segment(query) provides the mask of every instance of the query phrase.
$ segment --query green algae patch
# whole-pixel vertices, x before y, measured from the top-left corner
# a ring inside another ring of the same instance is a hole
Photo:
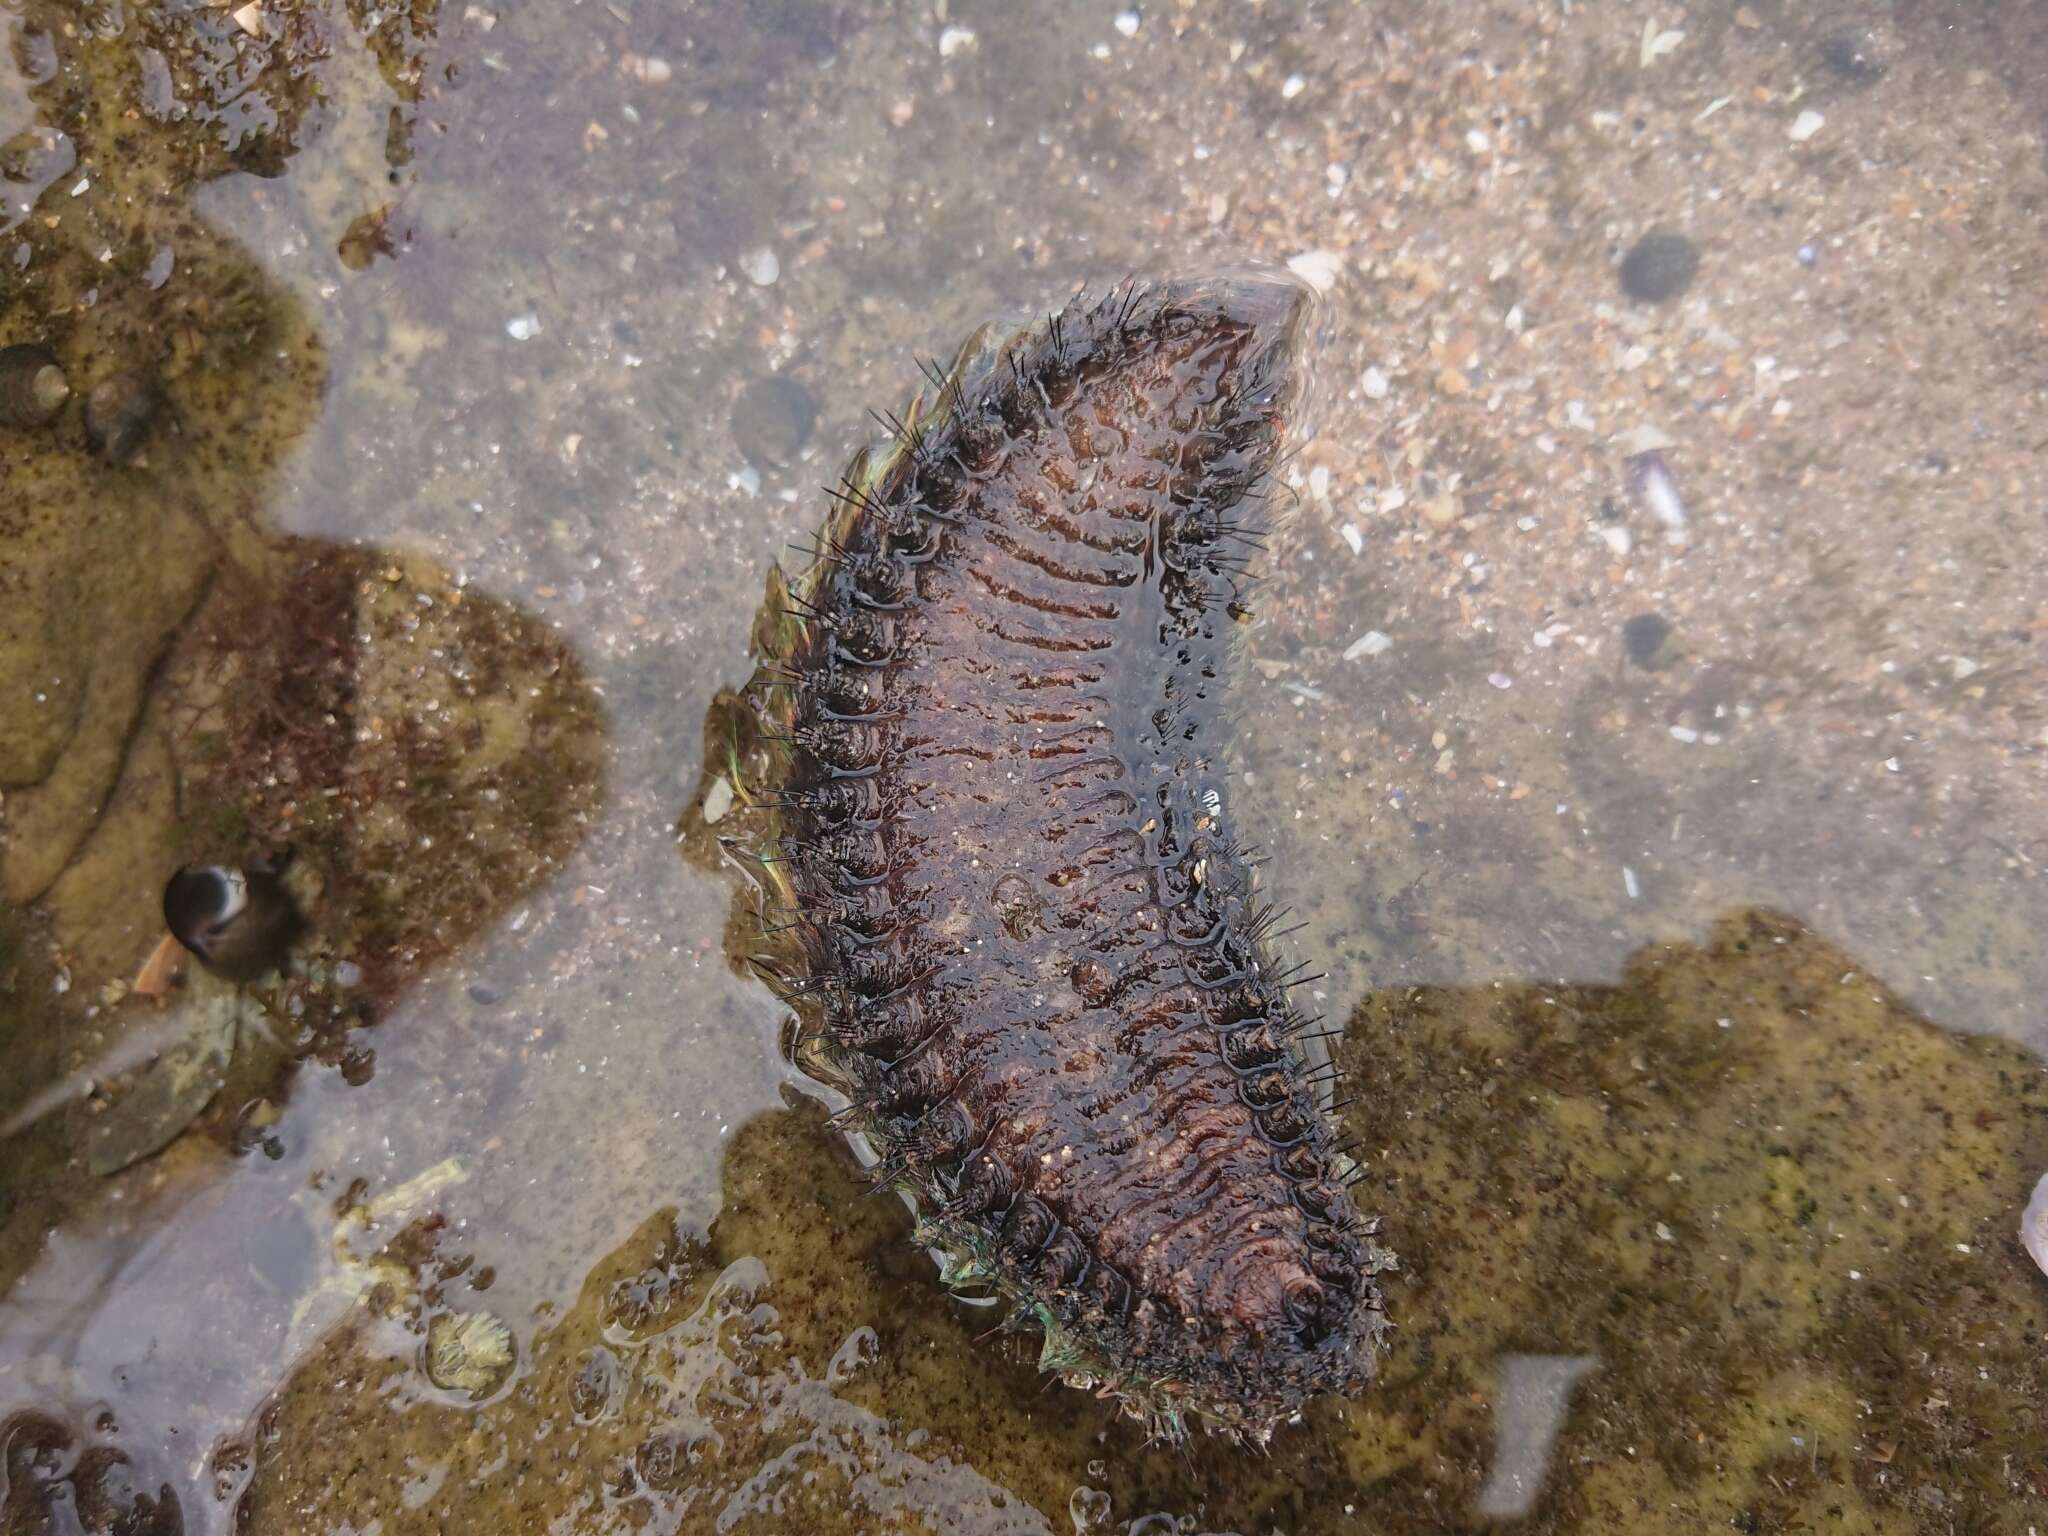
[[[1339,1055],[1365,1092],[1348,1116],[1404,1264],[1389,1280],[1396,1341],[1382,1381],[1357,1404],[1317,1403],[1260,1457],[1201,1442],[1172,1453],[1088,1398],[1042,1393],[1032,1350],[976,1345],[1002,1313],[940,1296],[899,1201],[874,1198],[816,1107],[755,1119],[729,1142],[720,1215],[695,1237],[662,1212],[593,1269],[573,1305],[534,1322],[514,1390],[473,1413],[398,1390],[418,1365],[342,1329],[278,1393],[244,1513],[425,1532],[443,1522],[561,1521],[594,1529],[880,1531],[909,1509],[936,1529],[1058,1529],[1076,1487],[1108,1485],[1118,1519],[1167,1510],[1212,1530],[1473,1529],[1498,1460],[1504,1359],[1535,1354],[1588,1362],[1566,1399],[1525,1530],[2022,1532],[2048,1518],[2042,1415],[2048,1291],[2013,1236],[2027,1187],[2048,1158],[2048,1084],[2021,1048],[1945,1032],[1909,1014],[1841,952],[1783,917],[1748,911],[1723,920],[1705,945],[1643,950],[1616,985],[1510,984],[1377,993],[1356,1012]],[[446,1465],[438,1497],[412,1510],[395,1496],[406,1466]],[[971,1503],[928,1506],[940,1467]]]
[[[1480,1438],[1485,1380],[1471,1367],[1497,1349],[1594,1354],[1602,1366],[1580,1386],[1545,1508],[1559,1530],[1578,1520],[1620,1519],[1635,1529],[1788,1529],[1823,1516],[1857,1529],[1916,1529],[1932,1510],[2017,1532],[2048,1509],[2048,1469],[2038,1455],[2048,1294],[2012,1236],[2027,1186],[2048,1159],[2048,1093],[2038,1063],[2016,1046],[1948,1034],[1913,1018],[1850,959],[1785,918],[1750,912],[1722,921],[1708,945],[1642,951],[1617,988],[1512,985],[1493,992],[1376,996],[1353,1023],[1342,1057],[1366,1088],[1357,1112],[1397,1238],[1421,1257],[1392,1303],[1403,1334],[1389,1375],[1410,1379],[1373,1406],[1394,1428],[1444,1435],[1447,1409]]]
[[[691,1233],[670,1210],[652,1213],[623,1245],[598,1263],[564,1313],[514,1320],[522,1357],[510,1391],[476,1409],[422,1391],[419,1347],[445,1308],[474,1306],[446,1251],[417,1259],[415,1296],[394,1314],[366,1305],[326,1337],[261,1417],[254,1477],[240,1504],[250,1528],[329,1529],[380,1511],[386,1529],[519,1528],[770,1531],[894,1527],[915,1510],[948,1509],[948,1530],[1040,1531],[1037,1513],[954,1457],[902,1445],[886,1410],[867,1406],[864,1376],[881,1366],[875,1329],[861,1326],[862,1292],[844,1282],[869,1252],[902,1248],[893,1213],[856,1197],[853,1178],[829,1150],[817,1112],[761,1116],[736,1132],[726,1166],[727,1205],[708,1233]],[[794,1159],[839,1212],[828,1233],[797,1223],[785,1180]],[[436,1473],[424,1496],[404,1497],[430,1467]]]

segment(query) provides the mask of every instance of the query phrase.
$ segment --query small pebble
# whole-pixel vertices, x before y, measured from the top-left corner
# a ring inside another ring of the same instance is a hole
[[[349,960],[343,960],[336,963],[332,970],[332,978],[336,985],[345,988],[352,988],[361,982],[363,973],[359,964]]]
[[[663,59],[628,52],[620,60],[620,71],[628,78],[647,84],[666,84],[672,77],[672,67]]]
[[[1640,67],[1647,69],[1660,57],[1675,50],[1684,40],[1686,34],[1681,30],[1660,29],[1654,19],[1646,21],[1640,50],[1639,61]]]
[[[1622,634],[1627,653],[1632,661],[1648,670],[1657,670],[1666,662],[1663,654],[1672,634],[1672,624],[1660,613],[1652,611],[1635,615],[1623,625]]]
[[[742,391],[729,416],[730,429],[741,452],[748,461],[784,467],[794,463],[811,434],[818,416],[816,401],[804,384],[785,374],[773,374],[755,380]]]
[[[1810,242],[1801,245],[1796,252],[1796,257],[1800,264],[1808,268],[1812,268],[1817,265],[1819,254],[1817,247]]]
[[[951,58],[957,53],[974,46],[978,37],[971,28],[955,25],[943,29],[938,40],[938,49],[942,58]]]
[[[1690,286],[1698,270],[1699,254],[1697,246],[1686,236],[1671,231],[1653,230],[1636,242],[1623,259],[1619,273],[1622,288],[1629,297],[1644,303],[1663,303],[1680,295]]]
[[[1315,249],[1301,252],[1288,260],[1287,267],[1297,276],[1304,280],[1320,294],[1328,293],[1344,270],[1344,258],[1334,251]]]
[[[1287,77],[1282,86],[1281,93],[1283,99],[1291,100],[1300,95],[1306,86],[1306,79],[1298,73]]]
[[[1788,130],[1790,138],[1795,142],[1804,142],[1812,138],[1826,122],[1822,113],[1808,109],[1799,113]]]
[[[1141,17],[1136,8],[1124,10],[1116,16],[1114,24],[1118,32],[1128,38],[1136,35],[1141,25]]]
[[[705,796],[703,806],[703,820],[708,825],[715,825],[724,818],[733,803],[734,793],[731,781],[724,775],[715,780]]]
[[[747,278],[756,286],[765,287],[773,285],[780,276],[779,260],[772,248],[764,246],[743,254],[740,259],[740,266]]]
[[[1368,368],[1363,376],[1362,389],[1367,398],[1376,401],[1384,399],[1389,392],[1389,381],[1378,366]]]
[[[505,329],[508,336],[515,340],[524,341],[532,338],[540,334],[542,327],[538,316],[530,313],[514,317],[506,322]]]
[[[1852,85],[1865,86],[1874,83],[1886,73],[1885,46],[1879,35],[1871,28],[1852,25],[1830,35],[1822,43],[1820,51],[1822,62],[1836,76]]]
[[[465,990],[470,1000],[479,1006],[492,1006],[500,1000],[501,995],[497,989],[482,981],[472,981]]]
[[[1514,680],[1509,674],[1497,671],[1488,674],[1487,681],[1493,688],[1500,690],[1512,689]]]

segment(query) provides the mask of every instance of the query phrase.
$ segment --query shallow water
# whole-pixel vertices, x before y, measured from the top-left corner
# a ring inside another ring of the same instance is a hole
[[[0,428],[0,1530],[1205,1530],[2029,1530],[2048,1521],[2048,1292],[2017,1236],[2048,1155],[2044,962],[2048,592],[2035,557],[2048,513],[2048,71],[2037,7],[1618,5],[1004,7],[283,4],[0,2],[0,341],[50,345],[77,396],[52,426]],[[819,485],[980,319],[1057,305],[1078,283],[1283,261],[1326,290],[1316,434],[1295,459],[1245,648],[1239,797],[1342,1039],[1367,1207],[1385,1218],[1396,1344],[1374,1389],[1283,1429],[1263,1459],[1215,1442],[1158,1447],[939,1289],[898,1205],[873,1199],[782,1046],[785,1010],[733,955],[741,878],[705,825],[707,711],[749,674],[748,637],[767,571],[823,514]],[[171,868],[286,843],[315,923],[305,971],[263,1010],[199,975],[160,1004],[134,993]],[[86,439],[82,397],[125,372],[162,390],[137,457],[111,465]],[[1693,242],[1698,271],[1661,303],[1625,291],[1623,256],[1653,228]],[[513,1352],[448,1369],[449,1322],[487,1313]],[[1684,526],[1668,526],[1631,460],[1654,447],[1676,486]]]

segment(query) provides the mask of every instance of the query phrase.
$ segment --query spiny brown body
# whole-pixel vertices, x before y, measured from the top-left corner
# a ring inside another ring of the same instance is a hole
[[[1385,1323],[1373,1274],[1388,1262],[1353,1205],[1322,1098],[1298,1043],[1307,1027],[1269,961],[1248,868],[1225,826],[1225,669],[1266,478],[1282,445],[1307,297],[1284,279],[1236,277],[1119,290],[999,344],[971,344],[928,418],[913,421],[878,469],[858,461],[820,563],[796,590],[807,619],[777,692],[795,751],[786,790],[783,871],[803,922],[823,1046],[890,1178],[917,1196],[925,1238],[954,1256],[955,1276],[995,1281],[1047,1330],[1046,1364],[1107,1391],[1170,1434],[1188,1413],[1257,1439],[1314,1393],[1356,1391],[1370,1375]]]

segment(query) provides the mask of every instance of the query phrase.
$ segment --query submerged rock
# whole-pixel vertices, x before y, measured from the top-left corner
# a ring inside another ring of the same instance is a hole
[[[379,1336],[336,1329],[300,1360],[275,1404],[242,1515],[249,1529],[361,1527],[396,1510],[410,1459],[449,1466],[413,1522],[479,1529],[576,1524],[590,1495],[584,1478],[535,1479],[536,1446],[559,1467],[631,1470],[627,1506],[707,1534],[732,1510],[775,1511],[766,1524],[823,1533],[891,1530],[915,1513],[937,1527],[1011,1532],[1063,1529],[1073,1488],[1114,1477],[1120,1511],[1201,1506],[1204,1530],[1345,1531],[1369,1505],[1375,1531],[1477,1530],[1489,1510],[1516,1511],[1528,1536],[1571,1536],[1624,1522],[1638,1536],[1797,1528],[1920,1531],[1935,1492],[1959,1529],[2024,1530],[2048,1519],[2036,1405],[2048,1399],[2048,1288],[2012,1230],[2030,1172],[2048,1165],[2048,1078],[2024,1046],[1940,1030],[1910,1012],[1850,954],[1773,913],[1728,913],[1701,943],[1647,946],[1610,983],[1518,978],[1373,991],[1351,1016],[1337,1052],[1372,1088],[1343,1115],[1400,1211],[1399,1323],[1381,1379],[1357,1405],[1312,1409],[1259,1457],[1206,1437],[1172,1449],[1038,1392],[1015,1357],[973,1345],[997,1314],[934,1301],[894,1200],[860,1200],[861,1176],[814,1104],[751,1118],[726,1141],[714,1221],[679,1263],[671,1211],[648,1211],[642,1232],[593,1263],[575,1300],[522,1341],[531,1371],[479,1413],[423,1414]],[[615,1355],[622,1387],[595,1416],[585,1362],[600,1344]],[[880,1341],[848,1382],[827,1366],[863,1328]],[[1528,1399],[1528,1355],[1553,1387],[1576,1375],[1569,1401]],[[366,1485],[365,1458],[389,1476]]]
[[[1644,303],[1663,303],[1682,295],[1693,281],[1699,266],[1699,249],[1688,237],[1670,230],[1656,230],[1645,235],[1626,253],[1618,272],[1623,291],[1631,298]]]
[[[1659,670],[1672,660],[1670,643],[1674,627],[1665,616],[1655,611],[1649,611],[1634,616],[1624,623],[1622,632],[1625,649],[1631,661],[1647,670]]]
[[[783,468],[794,463],[811,433],[817,417],[816,402],[801,382],[785,374],[774,374],[755,380],[744,389],[731,412],[730,425],[737,446],[748,461]]]

